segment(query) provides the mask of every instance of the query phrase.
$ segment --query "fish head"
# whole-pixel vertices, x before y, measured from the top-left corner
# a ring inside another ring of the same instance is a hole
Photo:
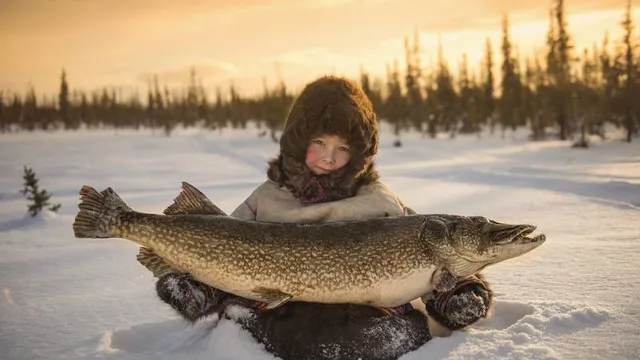
[[[518,224],[518,225],[502,223],[480,216],[446,216],[437,217],[435,228],[441,227],[434,238],[437,256],[445,260],[447,269],[458,277],[468,277],[486,267],[524,254],[542,245],[546,239],[545,234],[533,235],[537,226],[526,224]]]

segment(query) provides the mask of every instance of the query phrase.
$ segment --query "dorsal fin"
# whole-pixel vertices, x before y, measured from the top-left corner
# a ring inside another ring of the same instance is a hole
[[[168,207],[162,212],[166,215],[193,214],[196,215],[219,215],[226,216],[226,214],[214,204],[209,198],[196,188],[187,182],[182,182],[182,189],[179,195],[174,199],[174,203]],[[159,277],[170,272],[185,272],[161,257],[151,249],[145,247],[141,247],[137,256],[138,262],[144,266],[154,274],[154,276]]]
[[[182,189],[179,195],[174,199],[174,203],[165,209],[163,213],[166,215],[192,214],[205,215],[222,215],[226,216],[226,214],[213,203],[207,196],[190,184],[186,182],[182,182]]]

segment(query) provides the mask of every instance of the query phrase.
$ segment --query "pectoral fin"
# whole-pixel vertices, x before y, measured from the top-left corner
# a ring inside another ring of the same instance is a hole
[[[273,309],[289,301],[293,296],[293,295],[285,293],[279,290],[262,287],[258,287],[253,289],[254,294],[256,294],[260,298],[259,302],[260,301],[267,303],[266,309]]]
[[[432,282],[435,290],[439,292],[445,292],[450,291],[454,289],[457,282],[457,278],[450,272],[446,269],[439,269],[434,272],[432,278]]]
[[[173,272],[185,272],[178,269],[172,265],[164,259],[158,255],[151,249],[145,247],[141,247],[136,257],[139,263],[146,267],[146,268],[152,272],[155,277],[160,277],[168,273]]]
[[[459,274],[462,279],[475,274],[492,263],[486,262],[470,262],[460,258],[452,259],[450,266],[453,270],[454,268],[455,273]]]

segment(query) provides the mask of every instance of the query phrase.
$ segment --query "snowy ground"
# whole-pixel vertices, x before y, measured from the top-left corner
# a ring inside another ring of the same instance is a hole
[[[155,297],[153,276],[135,260],[137,246],[119,239],[74,239],[71,225],[77,209],[78,191],[84,183],[98,188],[113,187],[134,209],[160,213],[178,193],[181,181],[188,181],[203,191],[224,210],[230,213],[264,178],[265,161],[278,150],[268,137],[258,138],[255,130],[214,132],[193,130],[179,131],[169,138],[147,131],[105,131],[41,134],[8,134],[0,137],[0,359],[273,359],[233,322],[205,321],[191,328]],[[393,138],[385,131],[377,163],[384,181],[418,212],[481,215],[505,222],[534,223],[549,239],[543,246],[524,256],[489,268],[486,272],[497,294],[494,317],[467,331],[436,339],[406,356],[402,359],[636,359],[640,357],[640,302],[637,298],[640,274],[640,141],[628,145],[616,138],[596,143],[589,149],[571,149],[566,141],[527,142],[523,133],[516,136],[422,140],[419,135],[405,136],[403,148],[391,147]],[[59,213],[30,218],[26,214],[26,202],[20,193],[23,165],[34,167],[42,186],[54,194],[53,201],[63,204]]]

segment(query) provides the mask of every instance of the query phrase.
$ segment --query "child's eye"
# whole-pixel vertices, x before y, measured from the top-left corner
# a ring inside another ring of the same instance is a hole
[[[313,142],[319,145],[324,145],[324,142],[322,140],[316,139],[314,140],[313,141]]]
[[[346,152],[350,152],[350,149],[348,147],[342,146],[338,148],[340,149],[338,150]]]

